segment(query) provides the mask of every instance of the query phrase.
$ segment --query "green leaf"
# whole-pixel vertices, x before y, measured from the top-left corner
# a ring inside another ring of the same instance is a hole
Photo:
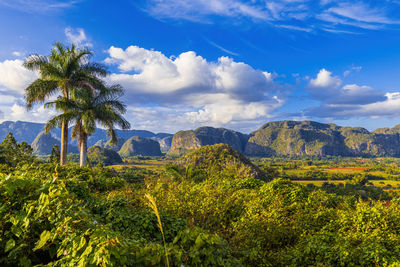
[[[76,250],[80,250],[86,243],[86,239],[82,236],[80,240],[80,243]]]
[[[15,240],[11,239],[9,239],[6,244],[5,248],[5,252],[7,252],[11,250],[11,249],[15,247]]]
[[[202,247],[205,243],[200,234],[196,239],[195,244],[195,246],[197,249]]]
[[[43,247],[47,242],[50,237],[50,232],[46,230],[44,231],[43,231],[40,237],[40,239],[37,244],[35,248],[34,247],[34,251],[39,249]]]

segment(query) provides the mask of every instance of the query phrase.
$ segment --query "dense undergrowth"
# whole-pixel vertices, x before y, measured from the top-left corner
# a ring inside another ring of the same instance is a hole
[[[24,161],[24,155],[14,164],[5,162],[0,169],[0,266],[63,265],[92,266],[166,266],[167,254],[171,266],[280,266],[317,265],[322,266],[395,265],[400,263],[400,199],[377,188],[354,182],[352,190],[341,191],[337,188],[325,188],[307,187],[282,179],[267,180],[252,176],[252,172],[240,177],[231,173],[234,168],[244,168],[234,155],[219,156],[220,161],[207,160],[207,164],[196,164],[185,158],[187,166],[169,166],[160,173],[151,173],[142,179],[125,169],[120,173],[103,167],[81,168],[73,165],[61,167],[51,163],[41,163],[31,159]],[[151,195],[156,201],[165,236],[166,252],[156,216],[148,204],[145,194]],[[363,197],[355,192],[364,190]],[[231,151],[222,149],[223,153]]]

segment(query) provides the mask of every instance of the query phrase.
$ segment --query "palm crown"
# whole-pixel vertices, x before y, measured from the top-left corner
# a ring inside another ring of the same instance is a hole
[[[122,116],[126,111],[126,107],[118,99],[123,93],[122,88],[117,85],[109,87],[103,87],[99,89],[92,90],[92,88],[85,87],[72,90],[70,99],[60,97],[55,101],[46,103],[44,107],[53,108],[59,111],[63,111],[63,113],[50,119],[46,126],[46,131],[61,124],[65,120],[73,122],[72,138],[77,138],[81,154],[81,166],[86,165],[87,155],[87,137],[96,130],[96,124],[99,124],[108,130],[108,136],[112,144],[118,143],[114,127],[118,126],[123,129],[130,129],[130,124]]]
[[[105,89],[101,77],[107,76],[107,72],[101,64],[89,62],[89,58],[93,53],[86,49],[77,49],[74,45],[67,47],[58,42],[54,46],[49,56],[33,55],[27,58],[24,63],[25,67],[30,70],[36,71],[40,74],[40,78],[31,83],[25,90],[26,105],[29,110],[35,103],[43,103],[50,97],[57,94],[62,98],[66,100],[70,99],[70,95],[74,88],[85,87],[94,90],[94,88],[101,89]],[[69,121],[66,115],[61,123],[62,132],[61,137],[61,164],[65,164],[67,155],[68,133],[68,125]]]

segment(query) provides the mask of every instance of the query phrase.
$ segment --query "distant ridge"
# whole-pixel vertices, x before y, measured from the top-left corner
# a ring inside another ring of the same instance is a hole
[[[20,121],[5,121],[2,123],[0,123],[0,140],[1,142],[10,131],[14,136],[18,142],[26,141],[27,143],[32,144],[33,142],[44,129],[45,123],[39,123]],[[164,150],[168,151],[170,143],[165,141],[168,138],[172,138],[173,135],[168,133],[154,133],[150,131],[144,130],[116,130],[118,138],[122,141],[126,140],[134,136],[138,136],[144,138],[148,138],[162,143]],[[105,144],[108,140],[106,130],[101,129],[97,129],[95,133],[89,136],[88,141],[88,145],[89,147],[94,145],[101,140]],[[49,137],[54,139],[59,140],[61,135],[60,129],[56,128],[51,131]],[[72,141],[70,136],[70,146],[73,148],[77,147],[76,140]],[[38,149],[38,154],[48,150],[46,149]],[[77,149],[73,149],[69,152],[76,153]],[[48,140],[52,140],[53,143],[55,141],[47,137]],[[122,143],[118,146],[121,147]],[[42,140],[45,137],[41,137]]]
[[[147,139],[151,139],[158,142],[162,151],[174,156],[179,156],[199,147],[221,143],[227,144],[248,156],[268,157],[273,156],[359,156],[366,157],[387,156],[400,157],[400,125],[390,128],[380,128],[371,132],[361,127],[342,127],[332,123],[321,123],[313,121],[275,121],[266,123],[257,130],[249,134],[244,134],[230,129],[207,127],[201,127],[194,130],[180,131],[173,135],[165,133],[155,133],[144,130],[130,130],[126,131],[116,130],[121,142],[115,150],[122,148],[122,142],[134,136]],[[25,141],[31,144],[34,140],[43,130],[45,124],[19,121],[15,122],[7,121],[0,124],[0,139],[3,139],[11,130],[18,142]],[[105,130],[99,129],[88,138],[88,146],[96,144],[106,146],[107,139]],[[55,129],[50,133],[52,138],[59,139],[60,129]],[[75,140],[72,144],[76,147]],[[146,154],[145,150],[140,154]]]
[[[326,124],[313,121],[288,121],[275,121],[266,123],[257,130],[247,135],[221,128],[203,127],[190,131],[180,131],[174,135],[171,148],[168,154],[173,155],[181,155],[196,148],[206,145],[212,145],[218,143],[228,144],[235,148],[239,151],[243,151],[245,155],[250,156],[264,157],[277,156],[360,156],[364,157],[387,156],[400,157],[400,125],[390,128],[382,128],[371,132],[364,128],[360,127],[342,127],[332,123]],[[244,146],[238,145],[244,143]]]

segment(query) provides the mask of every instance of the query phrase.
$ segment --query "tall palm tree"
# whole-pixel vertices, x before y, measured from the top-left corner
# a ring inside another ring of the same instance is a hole
[[[126,111],[126,106],[117,99],[123,94],[123,89],[118,85],[109,87],[105,87],[100,90],[85,87],[73,90],[71,99],[60,97],[55,101],[44,104],[48,107],[54,108],[59,111],[63,111],[63,113],[50,119],[45,128],[47,132],[52,128],[60,124],[65,120],[73,122],[73,126],[72,139],[77,138],[80,152],[80,166],[85,166],[87,162],[87,141],[88,135],[93,134],[96,129],[96,124],[99,124],[108,130],[107,135],[110,139],[111,144],[116,145],[118,141],[114,127],[116,125],[123,129],[130,129],[130,124],[122,116]]]
[[[84,86],[92,88],[99,88],[103,84],[100,78],[107,75],[105,68],[100,64],[89,62],[89,58],[93,53],[86,49],[77,49],[74,45],[67,47],[58,42],[54,46],[49,56],[34,55],[30,56],[25,60],[24,65],[28,70],[36,71],[40,74],[40,78],[32,82],[25,90],[26,106],[29,111],[35,103],[44,103],[49,97],[57,94],[64,99],[70,99],[70,95],[72,90],[77,87]],[[68,131],[69,120],[64,120],[61,124],[61,143],[60,164],[65,165],[67,157]]]

